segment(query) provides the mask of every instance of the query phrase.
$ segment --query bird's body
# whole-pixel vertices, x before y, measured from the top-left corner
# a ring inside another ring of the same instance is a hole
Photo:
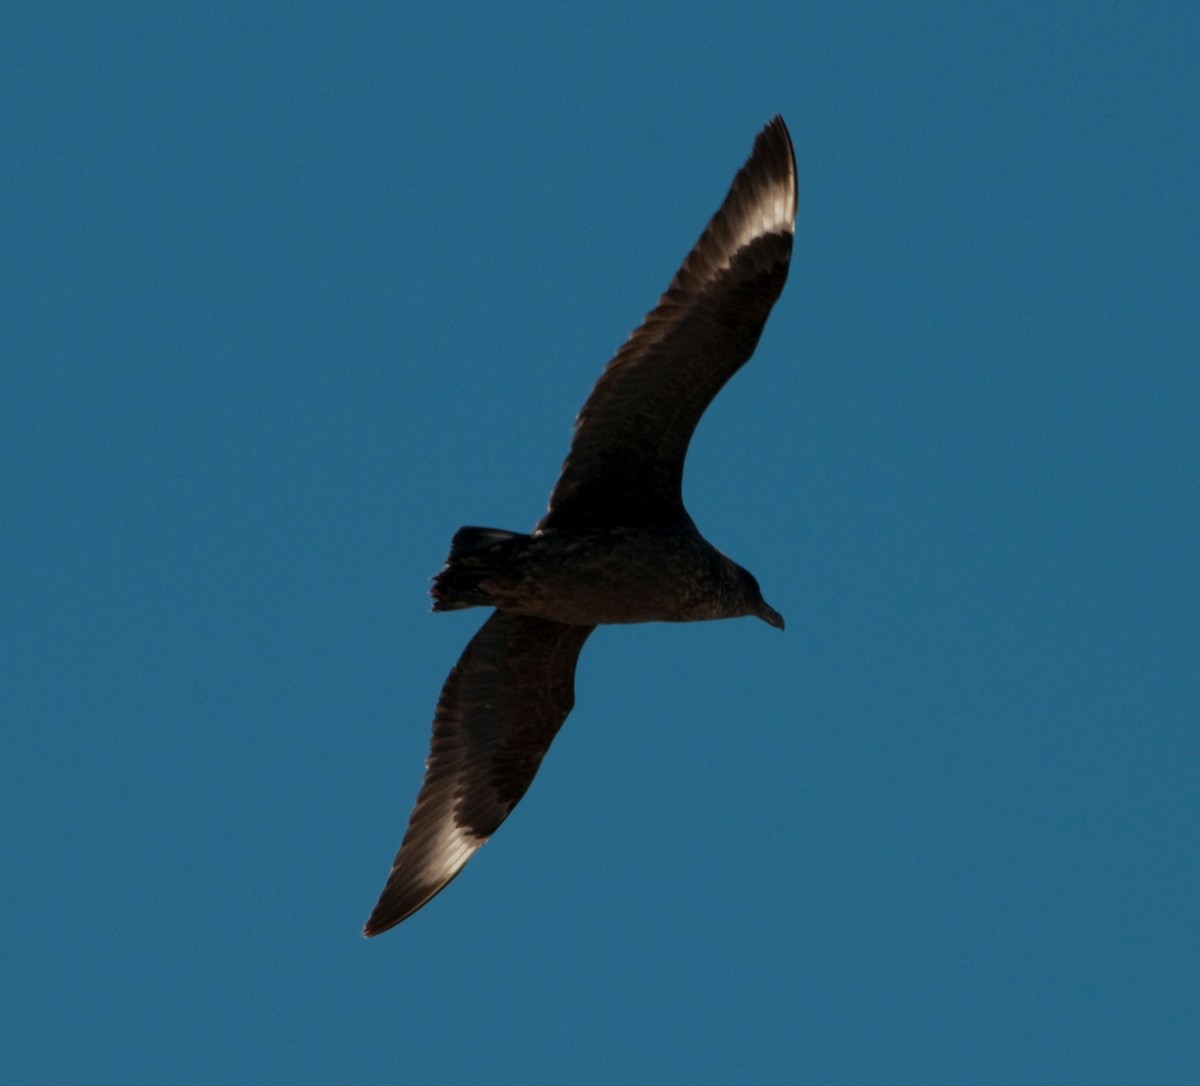
[[[715,395],[751,355],[787,276],[796,207],[796,173],[790,139],[781,117],[764,127],[728,195],[653,310],[614,356],[580,412],[570,450],[544,516],[531,534],[468,526],[455,535],[446,564],[433,581],[434,611],[483,606],[495,608],[452,669],[438,702],[426,775],[387,883],[364,931],[373,936],[412,915],[449,883],[522,798],[574,700],[574,671],[583,644],[597,625],[655,621],[697,621],[750,615],[783,629],[783,618],[764,601],[755,578],[704,540],[684,508],[681,487],[685,455],[697,422]]]
[[[451,610],[466,606],[492,606],[511,613],[582,625],[620,624],[653,621],[698,621],[755,614],[780,627],[783,620],[746,586],[750,575],[705,541],[694,527],[675,528],[653,525],[613,525],[568,529],[541,529],[528,536],[491,529],[464,528],[456,535],[447,564],[433,581],[434,610]]]

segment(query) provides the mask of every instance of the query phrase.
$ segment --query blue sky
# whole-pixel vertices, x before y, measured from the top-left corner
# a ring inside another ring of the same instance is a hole
[[[1200,737],[1200,409],[1196,150],[1200,134],[1195,5],[648,3],[572,7],[256,5],[6,5],[0,16],[4,221],[0,258],[0,443],[4,861],[4,1065],[21,1081],[795,1081],[819,1083],[1191,1082],[1200,1059]],[[427,584],[460,523],[527,529],[542,513],[579,407],[605,362],[653,303],[722,196],[760,126],[777,111],[790,123],[802,179],[793,273],[754,359],[712,406],[693,442],[684,494],[705,535],[756,574],[787,633],[754,621],[601,629],[581,658],[577,706],[522,805],[451,889],[402,927],[368,943],[357,934],[381,886],[419,784],[437,690],[483,613],[428,614]]]

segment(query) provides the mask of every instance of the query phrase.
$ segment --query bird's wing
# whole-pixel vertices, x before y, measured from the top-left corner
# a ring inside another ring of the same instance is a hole
[[[758,135],[749,159],[736,176],[726,198],[655,307],[609,363],[579,414],[569,454],[539,529],[618,523],[688,523],[681,496],[683,466],[690,438],[701,415],[724,384],[750,357],[787,276],[797,203],[796,169],[790,139],[782,118],[776,116]]]
[[[443,687],[436,711],[426,775],[386,885],[363,931],[371,937],[406,919],[444,888],[509,814],[527,790],[551,742],[574,703],[574,674],[581,647],[594,627],[577,626],[497,611],[488,619],[467,646]]]

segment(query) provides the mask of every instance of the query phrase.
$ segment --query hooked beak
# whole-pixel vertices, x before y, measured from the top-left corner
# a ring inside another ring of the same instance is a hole
[[[781,630],[785,629],[785,622],[783,616],[763,601],[759,610],[755,611],[755,615],[770,625]]]

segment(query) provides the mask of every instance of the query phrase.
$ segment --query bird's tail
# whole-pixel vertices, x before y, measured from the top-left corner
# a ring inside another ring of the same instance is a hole
[[[511,568],[511,559],[528,539],[528,535],[497,529],[467,526],[459,529],[452,539],[450,552],[442,569],[432,580],[433,611],[445,611],[478,606],[495,606],[484,582],[503,575]]]

